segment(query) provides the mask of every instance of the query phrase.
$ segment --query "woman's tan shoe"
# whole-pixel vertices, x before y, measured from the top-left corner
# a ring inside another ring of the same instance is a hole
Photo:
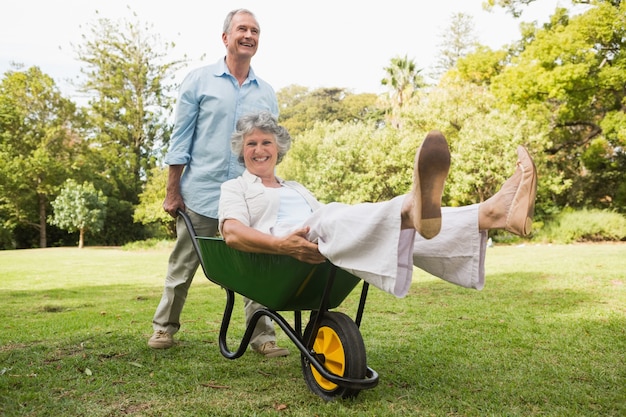
[[[450,166],[450,154],[447,142],[442,133],[438,131],[430,131],[417,151],[415,159],[412,196],[413,200],[413,218],[415,230],[426,239],[431,239],[439,233],[441,228],[441,201],[444,187]]]
[[[527,150],[522,146],[518,146],[517,151],[518,155],[517,168],[515,173],[511,178],[503,187],[503,191],[509,182],[509,187],[513,187],[515,183],[519,180],[509,207],[506,212],[505,230],[510,232],[519,236],[528,236],[532,230],[532,221],[534,214],[537,184],[537,173],[535,165]]]

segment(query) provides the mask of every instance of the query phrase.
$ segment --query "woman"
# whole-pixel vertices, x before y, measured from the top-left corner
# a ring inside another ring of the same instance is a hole
[[[276,177],[275,168],[290,148],[291,138],[270,113],[262,112],[244,116],[239,120],[231,141],[232,152],[239,155],[246,168],[242,176],[226,182],[222,186],[219,208],[219,229],[227,244],[236,249],[249,252],[289,255],[305,262],[320,263],[326,259],[377,287],[398,297],[405,296],[410,286],[413,264],[448,281],[464,286],[480,289],[484,282],[484,255],[488,228],[503,228],[519,235],[530,234],[536,189],[536,169],[524,147],[518,147],[519,160],[515,174],[506,182],[498,193],[484,203],[458,208],[440,209],[441,198],[450,163],[450,154],[444,137],[437,131],[429,133],[416,153],[412,192],[385,202],[350,205],[338,203],[323,205],[302,185]]]

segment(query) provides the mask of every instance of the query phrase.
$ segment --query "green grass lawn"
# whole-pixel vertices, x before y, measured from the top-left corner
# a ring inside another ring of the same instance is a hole
[[[123,251],[111,248],[62,248],[0,252],[0,416],[17,416],[447,416],[626,416],[626,244],[590,245],[552,245],[500,246],[488,249],[486,288],[481,292],[459,288],[417,271],[409,296],[401,300],[371,288],[361,329],[370,366],[381,375],[378,387],[361,392],[356,399],[325,402],[309,392],[301,374],[299,354],[284,334],[279,332],[279,343],[291,349],[292,356],[268,360],[251,352],[232,362],[220,356],[217,338],[225,300],[224,291],[198,273],[185,308],[177,346],[167,351],[153,351],[145,344],[152,331],[151,319],[161,294],[169,249]],[[243,329],[242,301],[238,298],[229,343],[234,348]],[[352,315],[359,300],[356,291],[338,309]]]

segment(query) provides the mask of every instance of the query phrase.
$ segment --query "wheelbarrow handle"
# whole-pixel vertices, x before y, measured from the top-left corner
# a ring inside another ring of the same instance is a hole
[[[196,236],[195,230],[192,223],[190,217],[180,208],[176,210],[176,214],[182,218],[186,225],[187,229],[192,237],[193,238],[197,237]]]

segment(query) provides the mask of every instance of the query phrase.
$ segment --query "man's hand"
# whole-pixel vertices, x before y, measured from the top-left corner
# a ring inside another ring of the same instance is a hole
[[[185,166],[181,165],[170,165],[168,169],[168,178],[166,192],[166,196],[162,206],[167,213],[174,218],[177,218],[177,210],[185,211],[185,205],[180,190],[180,179]]]
[[[185,205],[182,197],[179,192],[167,192],[166,197],[163,203],[163,208],[168,214],[174,218],[178,217],[177,216],[177,210],[185,211]]]

